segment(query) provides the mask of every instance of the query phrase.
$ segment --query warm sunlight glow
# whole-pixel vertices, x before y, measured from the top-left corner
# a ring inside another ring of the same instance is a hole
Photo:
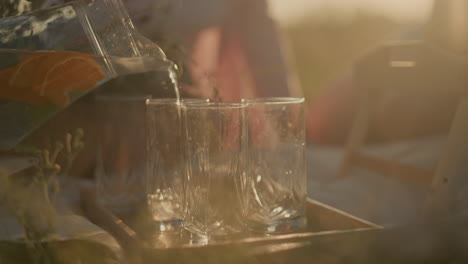
[[[343,16],[349,16],[359,10],[371,11],[380,14],[386,15],[399,20],[420,20],[425,19],[430,11],[432,4],[432,0],[373,0],[269,0],[272,15],[283,23],[290,24],[299,21],[305,17],[312,16],[319,10],[325,9]]]

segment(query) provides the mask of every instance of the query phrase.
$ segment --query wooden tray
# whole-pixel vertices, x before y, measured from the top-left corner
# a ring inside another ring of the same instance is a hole
[[[132,229],[122,220],[113,215],[95,203],[93,194],[88,193],[83,195],[82,206],[88,218],[114,235],[135,263],[220,263],[224,264],[233,263],[310,263],[311,259],[321,259],[328,263],[332,263],[347,256],[355,256],[358,250],[363,251],[363,243],[371,243],[375,233],[380,231],[382,227],[351,215],[314,200],[307,199],[307,208],[308,226],[304,232],[279,235],[261,236],[253,236],[246,238],[229,240],[206,245],[194,244],[187,244],[185,240],[181,242],[180,234],[145,231],[147,238],[150,233],[154,239],[150,240],[141,238],[145,236],[134,231],[137,227]]]
[[[303,232],[279,235],[262,236],[254,235],[248,238],[232,240],[205,245],[180,245],[168,243],[166,248],[161,248],[165,243],[154,243],[145,246],[145,258],[160,263],[291,263],[310,263],[310,259],[316,259],[317,254],[312,251],[318,250],[326,253],[327,257],[333,256],[331,249],[348,248],[344,251],[349,251],[354,245],[358,245],[362,234],[370,233],[378,231],[383,228],[377,225],[308,198],[307,208],[308,227]],[[163,240],[167,238],[163,236]]]

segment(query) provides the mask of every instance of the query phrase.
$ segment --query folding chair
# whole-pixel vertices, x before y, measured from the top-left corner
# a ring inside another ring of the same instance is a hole
[[[454,201],[453,193],[454,183],[454,177],[458,177],[456,168],[459,168],[464,156],[468,150],[468,93],[464,93],[468,83],[465,74],[468,68],[465,62],[437,51],[423,42],[410,42],[412,43],[394,44],[380,48],[357,63],[355,67],[354,80],[360,92],[360,106],[355,116],[346,147],[343,161],[335,180],[340,180],[348,176],[353,169],[357,167],[366,168],[386,176],[406,181],[411,181],[432,189],[430,197],[428,197],[424,211],[442,211],[450,208]],[[361,147],[366,143],[371,125],[373,112],[375,111],[379,96],[386,91],[412,89],[420,94],[447,88],[460,95],[460,103],[456,112],[444,151],[435,169],[430,169],[372,156],[363,153]]]

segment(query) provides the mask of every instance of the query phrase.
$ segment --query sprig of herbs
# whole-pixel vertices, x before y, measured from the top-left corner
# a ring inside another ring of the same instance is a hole
[[[17,148],[17,151],[34,156],[35,160],[33,164],[34,169],[32,175],[32,180],[27,182],[26,184],[12,181],[9,176],[0,172],[0,203],[5,205],[5,206],[23,227],[25,242],[32,261],[36,264],[49,264],[54,263],[53,258],[53,252],[48,243],[43,243],[45,239],[52,238],[55,230],[55,218],[56,214],[53,202],[60,191],[60,185],[58,179],[59,174],[67,175],[74,161],[79,153],[84,147],[83,137],[84,133],[83,129],[77,129],[73,134],[67,133],[63,141],[56,141],[53,148],[36,149],[29,147],[23,147]],[[64,154],[65,165],[64,167],[59,164],[60,157]],[[42,223],[37,222],[40,215],[45,216],[46,221]]]
[[[4,17],[20,15],[23,12],[27,12],[31,10],[31,3],[25,0],[2,0],[0,3],[0,18]]]

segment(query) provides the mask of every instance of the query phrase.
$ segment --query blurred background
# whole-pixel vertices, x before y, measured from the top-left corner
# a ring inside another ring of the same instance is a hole
[[[360,55],[409,28],[424,24],[429,17],[433,2],[432,0],[344,0],[269,0],[270,10],[271,15],[278,21],[288,36],[291,49],[293,53],[300,81],[305,94],[308,99],[313,99],[322,88],[331,82],[352,64]]]

